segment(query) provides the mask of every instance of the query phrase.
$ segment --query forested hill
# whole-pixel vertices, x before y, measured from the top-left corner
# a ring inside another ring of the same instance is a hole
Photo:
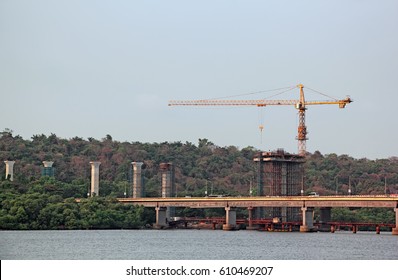
[[[258,151],[252,147],[240,149],[234,146],[220,147],[206,139],[199,139],[198,143],[165,142],[161,143],[115,142],[110,135],[100,140],[92,138],[85,139],[78,137],[70,139],[61,139],[54,134],[48,135],[34,135],[29,141],[13,134],[9,129],[0,133],[0,161],[11,160],[16,161],[14,168],[14,185],[23,192],[41,177],[42,161],[53,161],[55,169],[55,183],[47,188],[55,188],[62,183],[62,197],[85,197],[90,183],[90,161],[100,161],[100,196],[123,197],[125,191],[131,194],[132,161],[141,161],[146,164],[143,173],[147,196],[160,196],[160,182],[159,163],[172,162],[175,169],[175,179],[178,196],[203,196],[206,188],[214,194],[241,195],[249,195],[250,183],[255,189],[257,173],[253,158]],[[347,194],[349,184],[351,184],[353,194],[380,194],[398,192],[398,157],[377,160],[355,159],[347,155],[328,154],[324,155],[317,151],[313,154],[308,154],[306,162],[306,191],[318,191],[321,194]],[[0,176],[4,181],[5,169],[4,163]]]
[[[11,130],[5,130],[0,135],[0,158],[2,165],[0,177],[0,230],[11,229],[84,229],[141,228],[154,222],[154,214],[152,209],[116,203],[115,197],[131,196],[132,161],[141,161],[146,164],[143,172],[146,196],[160,196],[161,183],[159,168],[159,163],[172,162],[175,170],[175,181],[178,196],[204,196],[207,188],[208,194],[241,195],[249,195],[250,184],[256,190],[257,170],[253,158],[258,151],[251,147],[240,149],[233,146],[225,147],[218,147],[206,139],[199,139],[198,144],[174,142],[155,143],[123,142],[114,141],[110,135],[100,140],[90,138],[86,140],[78,137],[63,139],[53,135],[35,135],[28,141],[19,136],[13,136]],[[398,158],[392,158],[379,160],[355,159],[346,155],[322,155],[319,151],[308,155],[306,163],[306,192],[316,191],[323,195],[339,193],[347,195],[349,183],[353,194],[371,194],[398,193]],[[339,221],[374,221],[391,224],[395,218],[393,209],[361,209],[353,212],[347,209],[332,209],[332,219]],[[100,161],[100,197],[84,199],[78,204],[73,198],[86,198],[90,185],[90,161]],[[210,209],[187,209],[179,209],[179,216],[221,216],[222,212]],[[42,176],[43,161],[54,161],[55,177]],[[13,182],[5,179],[5,160],[15,161]],[[244,218],[245,211],[237,213]]]

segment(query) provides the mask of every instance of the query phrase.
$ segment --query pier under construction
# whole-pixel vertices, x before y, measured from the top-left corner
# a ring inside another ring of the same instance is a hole
[[[254,158],[254,160],[257,164],[257,196],[293,196],[302,195],[304,192],[304,156],[287,153],[282,149],[278,149],[277,151],[271,152],[262,152],[257,154]],[[256,216],[260,218],[275,219],[281,220],[279,222],[289,222],[301,220],[301,213],[300,208],[278,207],[274,207],[270,208],[260,208]]]

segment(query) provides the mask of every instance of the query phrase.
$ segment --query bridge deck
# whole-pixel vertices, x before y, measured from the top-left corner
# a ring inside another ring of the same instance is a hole
[[[172,206],[177,207],[204,208],[240,207],[377,207],[398,208],[398,196],[319,196],[315,197],[301,196],[281,196],[277,197],[273,196],[274,197],[211,197],[157,198],[121,198],[117,199],[122,203],[125,203],[137,205],[142,205],[146,207],[168,207]]]

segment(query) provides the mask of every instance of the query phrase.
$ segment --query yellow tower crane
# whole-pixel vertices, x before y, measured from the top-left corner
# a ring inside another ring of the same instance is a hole
[[[261,107],[273,105],[294,105],[298,111],[299,119],[297,139],[298,141],[298,154],[305,157],[306,151],[307,130],[305,123],[305,112],[308,105],[316,105],[335,104],[339,105],[339,108],[345,108],[346,105],[352,102],[349,96],[341,100],[311,101],[306,101],[304,95],[304,85],[300,84],[298,86],[300,93],[300,98],[295,100],[271,100],[267,99],[251,100],[218,100],[214,99],[198,100],[175,100],[169,101],[169,106],[254,106]]]

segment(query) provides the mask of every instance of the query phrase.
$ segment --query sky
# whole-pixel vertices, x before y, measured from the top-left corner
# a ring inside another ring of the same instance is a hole
[[[0,130],[7,128],[26,139],[38,134],[53,134],[66,139],[75,137],[103,139],[108,133],[116,141],[165,142],[186,141],[197,144],[199,138],[205,138],[219,146],[253,147],[264,150],[283,148],[288,152],[297,153],[297,111],[294,106],[244,107],[168,107],[168,100],[189,100],[227,97],[244,100],[270,98],[284,90],[268,91],[303,84],[307,100],[345,99],[348,95],[355,101],[342,110],[336,105],[309,106],[306,115],[308,135],[307,148],[309,152],[319,151],[323,154],[347,154],[356,158],[382,159],[398,155],[397,107],[398,57],[398,0],[308,1],[240,1],[234,0],[170,1],[38,0],[0,0]],[[300,91],[296,88],[274,97],[278,99],[298,99]],[[325,94],[320,96],[310,88]],[[262,133],[258,125],[264,125]]]

